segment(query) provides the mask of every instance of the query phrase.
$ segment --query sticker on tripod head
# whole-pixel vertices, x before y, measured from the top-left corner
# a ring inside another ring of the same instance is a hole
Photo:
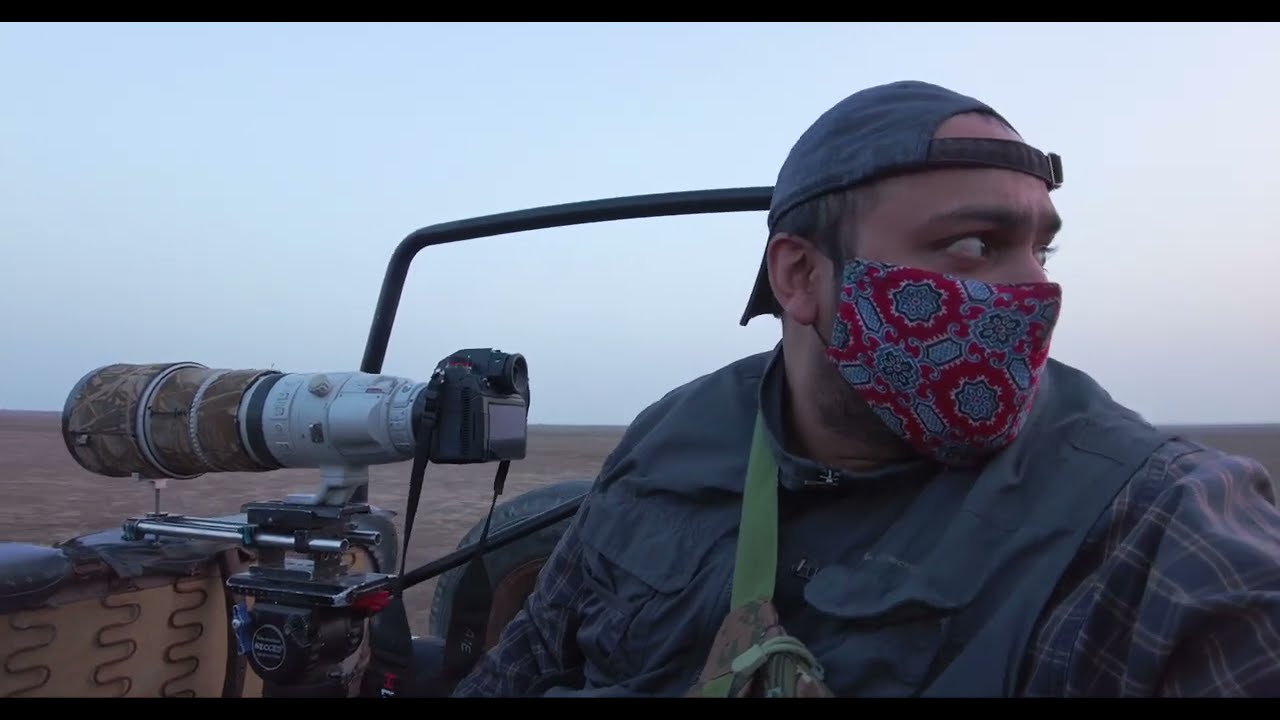
[[[275,625],[266,624],[258,627],[252,636],[251,649],[253,657],[261,668],[265,671],[273,671],[279,669],[284,663],[286,649],[283,634]]]

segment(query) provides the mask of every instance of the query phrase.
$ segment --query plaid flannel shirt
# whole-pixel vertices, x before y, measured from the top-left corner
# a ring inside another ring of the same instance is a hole
[[[1032,696],[1280,696],[1280,518],[1268,473],[1259,463],[1180,440],[1165,444],[1138,472],[1093,529],[1061,583],[1023,662],[1021,694]],[[575,650],[576,610],[587,591],[581,575],[581,549],[572,524],[539,576],[536,592],[505,630],[500,641],[455,689],[455,696],[513,696],[533,693],[551,678],[570,674],[583,657]]]

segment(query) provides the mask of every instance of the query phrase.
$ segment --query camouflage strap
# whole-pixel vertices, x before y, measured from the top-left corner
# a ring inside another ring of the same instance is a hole
[[[829,697],[833,695],[821,682],[822,670],[816,659],[800,641],[786,634],[780,624],[772,603],[777,569],[777,466],[768,443],[763,416],[757,415],[746,475],[729,614],[717,633],[699,682],[688,692],[690,696],[715,697]]]

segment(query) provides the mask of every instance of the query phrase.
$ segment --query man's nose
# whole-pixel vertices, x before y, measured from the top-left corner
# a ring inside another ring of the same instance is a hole
[[[1046,281],[1048,277],[1045,268],[1033,253],[1027,252],[1019,252],[1011,257],[996,270],[998,277],[991,279],[995,282],[1004,283],[1037,283]]]

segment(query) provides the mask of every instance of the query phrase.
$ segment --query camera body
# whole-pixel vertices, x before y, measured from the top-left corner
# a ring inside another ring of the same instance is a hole
[[[526,362],[522,356],[489,349],[470,349],[456,352],[438,363],[425,393],[421,394],[413,412],[415,419],[429,414],[434,416],[434,430],[429,461],[438,464],[470,464],[524,459],[527,448],[527,413],[530,397]]]

